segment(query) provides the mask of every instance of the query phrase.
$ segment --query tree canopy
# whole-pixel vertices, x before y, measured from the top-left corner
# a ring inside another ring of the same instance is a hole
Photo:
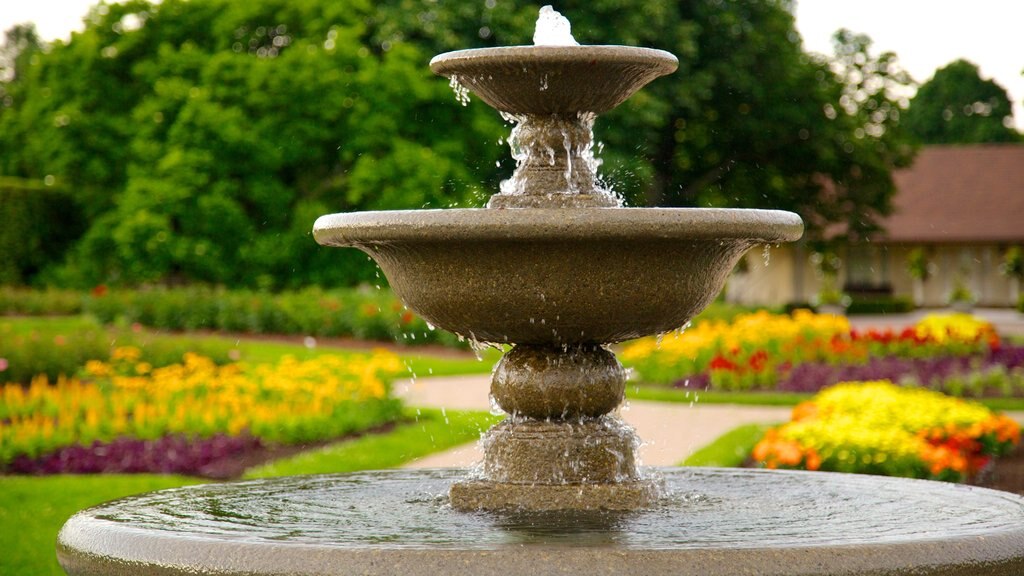
[[[993,80],[983,79],[977,66],[961,58],[936,71],[933,77],[921,85],[906,114],[906,128],[913,136],[925,144],[963,144],[1020,141],[1021,136],[1013,127],[1013,113],[1011,101],[1006,90]]]
[[[504,140],[510,128],[479,100],[460,107],[444,80],[432,76],[426,64],[435,53],[462,48],[529,43],[537,8],[505,2],[441,3],[424,0],[251,0],[242,4],[231,0],[130,0],[124,4],[97,5],[70,42],[6,44],[11,64],[0,82],[0,176],[53,183],[73,193],[89,226],[65,258],[38,277],[44,281],[74,284],[196,281],[270,287],[348,283],[371,279],[375,269],[356,251],[318,249],[308,233],[316,216],[336,211],[481,205],[513,168]],[[671,51],[680,58],[680,71],[651,85],[599,121],[594,132],[603,146],[603,177],[634,205],[776,207],[801,213],[812,237],[836,222],[855,234],[871,230],[893,191],[891,170],[908,162],[912,152],[899,126],[900,105],[890,89],[904,80],[891,54],[874,57],[867,38],[850,34],[837,38],[837,58],[823,59],[804,54],[788,1],[566,0],[555,7],[568,16],[580,43],[651,46]]]

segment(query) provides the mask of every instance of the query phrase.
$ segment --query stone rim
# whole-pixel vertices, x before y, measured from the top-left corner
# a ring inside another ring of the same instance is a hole
[[[610,573],[632,573],[641,565],[646,574],[722,576],[748,571],[766,576],[825,574],[871,575],[1009,576],[1019,574],[1024,564],[1024,529],[1019,525],[936,538],[828,545],[724,546],[720,548],[694,548],[681,541],[678,548],[649,548],[622,546],[524,545],[513,543],[491,546],[440,546],[396,548],[387,541],[354,546],[329,541],[320,543],[258,540],[243,533],[219,536],[196,533],[183,534],[116,523],[104,518],[107,504],[75,514],[60,533],[56,552],[69,574],[208,574],[253,576],[257,574],[434,574],[438,573],[490,575],[563,573],[567,565],[578,567],[579,574]],[[857,484],[877,484],[878,489],[898,481],[906,489],[940,486],[935,482],[858,477]],[[796,480],[810,474],[847,478],[846,474],[770,471],[760,470],[742,474]],[[1008,506],[1024,504],[1018,495],[973,488],[962,497],[1004,497]],[[702,469],[702,475],[737,474],[735,470]],[[161,492],[187,495],[194,487]],[[145,500],[148,496],[134,496],[115,504]],[[431,473],[454,477],[455,471],[436,470]],[[664,469],[666,474],[680,474],[685,469]],[[959,490],[950,486],[940,491],[949,495]],[[411,476],[408,471],[395,471],[389,474]],[[282,482],[285,478],[260,482]]]
[[[434,242],[504,240],[543,240],[558,241],[628,239],[741,239],[756,243],[780,243],[798,240],[803,232],[803,223],[799,216],[791,212],[778,210],[705,208],[659,208],[491,209],[450,209],[377,211],[331,214],[319,217],[313,227],[314,238],[319,244],[333,246],[355,246],[397,242]]]
[[[652,80],[677,70],[678,62],[675,56],[662,50],[622,46],[512,46],[463,50],[438,55],[431,60],[430,67],[434,73],[453,78],[494,109],[518,115],[548,115],[571,116],[580,112],[603,113],[616,107]]]
[[[430,69],[436,74],[446,76],[458,73],[466,62],[483,65],[495,62],[513,61],[526,64],[541,63],[574,64],[590,66],[597,62],[646,65],[658,70],[660,76],[674,72],[678,67],[678,58],[670,52],[653,48],[616,45],[588,45],[552,46],[521,45],[458,50],[444,53],[434,56],[429,63]]]

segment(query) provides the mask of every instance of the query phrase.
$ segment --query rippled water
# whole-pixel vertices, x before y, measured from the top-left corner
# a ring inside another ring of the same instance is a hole
[[[1006,529],[1018,529],[1024,521],[1024,499],[1011,494],[951,484],[838,474],[676,468],[658,470],[665,478],[667,496],[656,509],[633,513],[459,513],[447,505],[447,487],[466,472],[449,470],[387,471],[340,475],[297,477],[182,488],[128,498],[84,512],[117,531],[116,525],[169,537],[240,541],[289,542],[334,548],[376,548],[488,550],[512,545],[591,546],[648,549],[752,548],[912,542],[994,533]]]

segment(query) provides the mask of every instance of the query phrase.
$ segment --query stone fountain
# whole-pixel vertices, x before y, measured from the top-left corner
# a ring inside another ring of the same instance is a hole
[[[833,474],[755,470],[677,469],[643,470],[636,462],[637,435],[612,412],[622,402],[626,375],[608,344],[681,327],[715,297],[736,261],[752,246],[796,240],[802,233],[801,219],[787,211],[623,208],[596,178],[591,129],[596,115],[612,109],[653,79],[676,70],[676,58],[667,52],[642,48],[574,45],[565,23],[546,7],[541,16],[555,22],[556,44],[468,50],[436,56],[429,66],[460,90],[468,90],[516,123],[511,141],[518,168],[485,208],[332,214],[318,219],[313,233],[320,244],[357,247],[378,261],[402,301],[432,324],[477,341],[512,345],[493,371],[492,396],[509,417],[486,433],[480,470],[395,471],[279,479],[184,488],[130,498],[78,513],[61,531],[57,554],[69,574],[620,574],[726,575],[867,574],[1024,575],[1024,499],[1006,493],[937,483]]]

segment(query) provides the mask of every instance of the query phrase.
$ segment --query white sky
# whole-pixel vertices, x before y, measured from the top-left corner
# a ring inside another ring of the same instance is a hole
[[[1024,66],[1024,0],[796,0],[797,26],[808,50],[831,55],[830,37],[838,28],[845,27],[855,32],[868,34],[873,40],[875,52],[895,51],[904,67],[921,83],[931,77],[936,69],[958,58],[966,58],[979,66],[984,77],[993,79],[1008,90],[1015,105],[1015,117],[1018,128],[1024,127],[1024,78],[1020,75]],[[71,31],[82,27],[81,20],[95,0],[0,0],[0,30],[6,30],[17,22],[34,21],[43,39],[68,38]]]

